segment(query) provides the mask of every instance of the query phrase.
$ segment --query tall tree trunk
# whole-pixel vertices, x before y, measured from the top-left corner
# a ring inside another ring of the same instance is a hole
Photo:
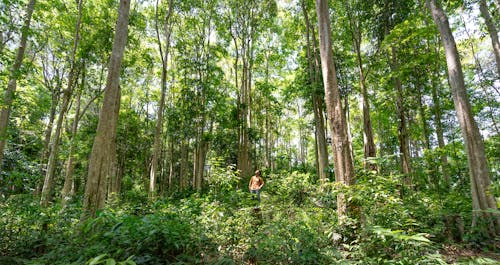
[[[361,34],[359,33],[357,40],[355,37],[355,43],[357,58],[359,74],[360,84],[362,99],[363,125],[364,157],[366,161],[365,166],[366,169],[375,170],[377,169],[377,164],[370,162],[369,158],[376,158],[376,147],[374,141],[374,137],[373,130],[371,122],[370,110],[370,106],[368,94],[368,90],[366,86],[365,76],[364,72],[362,59],[360,47],[361,41]]]
[[[429,129],[427,123],[427,119],[425,111],[425,107],[423,101],[424,88],[423,84],[420,84],[420,79],[417,78],[416,84],[417,88],[417,95],[418,111],[422,127],[422,139],[424,146],[424,158],[425,168],[430,168],[431,162],[428,157],[425,156],[425,151],[431,149],[430,142],[430,136]],[[437,184],[433,180],[435,179],[436,175],[434,171],[432,171],[427,174],[427,180],[429,185]]]
[[[181,148],[180,157],[180,175],[179,177],[181,190],[183,190],[187,189],[188,185],[188,179],[189,181],[188,174],[188,168],[189,148],[189,142],[186,142],[186,140],[182,140],[180,148]]]
[[[423,136],[422,141],[423,139],[424,146],[426,149],[430,149],[429,129],[427,123],[427,119],[425,111],[425,107],[422,99],[423,99],[424,88],[423,85],[417,83],[418,87],[417,89],[418,97],[417,99],[418,103],[418,111],[421,118],[422,126],[422,130]]]
[[[53,125],[60,96],[59,95],[61,83],[61,78],[58,78],[57,82],[55,87],[50,88],[51,92],[51,108],[48,123],[44,135],[43,147],[41,153],[40,163],[41,167],[40,169],[41,175],[45,175],[47,171],[46,164],[46,160],[48,159],[50,152],[49,145],[50,147],[50,140],[52,135]],[[40,195],[42,190],[43,184],[42,178],[37,181],[35,189],[35,195]],[[50,87],[50,86],[47,80],[47,86]]]
[[[173,139],[170,139],[169,158],[169,167],[168,186],[168,190],[171,191],[172,191],[173,186],[174,168],[174,144]]]
[[[52,200],[53,186],[55,179],[55,172],[58,160],[60,139],[64,119],[70,103],[73,92],[73,87],[75,84],[77,74],[76,73],[77,69],[76,54],[79,43],[82,11],[83,0],[78,0],[78,16],[75,28],[75,33],[71,56],[69,64],[70,63],[67,87],[63,94],[63,100],[56,125],[56,129],[53,137],[51,150],[48,162],[46,175],[44,180],[44,184],[42,189],[41,204],[43,206],[47,206],[50,201]]]
[[[149,198],[153,199],[156,193],[156,180],[158,161],[161,149],[161,134],[163,126],[163,113],[164,109],[167,84],[167,76],[168,58],[170,45],[171,27],[170,19],[173,11],[173,0],[169,0],[169,7],[168,12],[165,17],[164,25],[165,41],[165,52],[163,52],[160,35],[158,27],[159,20],[158,15],[158,0],[157,0],[156,7],[156,27],[157,39],[162,63],[161,86],[161,96],[158,109],[156,125],[153,144],[153,152],[151,160],[150,178],[149,185]]]
[[[313,108],[315,123],[315,136],[317,140],[318,171],[320,180],[324,181],[328,179],[328,169],[329,165],[328,158],[327,144],[326,140],[323,110],[323,106],[324,100],[318,95],[313,93]]]
[[[314,115],[315,126],[316,160],[317,168],[319,179],[323,181],[327,179],[328,161],[327,144],[325,134],[323,110],[323,100],[316,90],[316,87],[320,86],[319,73],[320,71],[319,64],[316,60],[317,56],[317,52],[315,48],[316,39],[313,28],[310,22],[308,12],[304,1],[301,1],[302,12],[303,12],[306,24],[306,47],[309,71],[309,81],[313,89],[312,94],[313,111]]]
[[[444,183],[446,188],[449,187],[450,179],[448,171],[448,161],[446,153],[444,151],[445,146],[443,129],[442,118],[442,113],[440,100],[439,98],[437,86],[433,76],[432,78],[432,96],[434,107],[433,109],[435,118],[436,130],[436,134],[441,155],[440,159],[441,161],[441,170],[443,177]]]
[[[72,92],[72,88],[69,86],[73,86],[72,81],[71,84],[68,84],[68,88],[64,91],[63,95],[63,99],[62,103],[56,124],[56,128],[54,134],[52,138],[49,158],[41,196],[41,200],[40,202],[41,206],[47,206],[52,199],[53,193],[55,177],[55,173],[58,161],[57,157],[59,154],[59,147],[64,118],[66,114],[69,104],[71,100]],[[72,79],[71,74],[70,72],[70,79]]]
[[[402,173],[405,175],[404,179],[405,185],[412,186],[410,175],[411,171],[410,161],[409,146],[409,141],[407,127],[406,112],[403,99],[403,90],[400,78],[396,75],[393,79],[396,92],[396,104],[398,120],[399,120],[398,127],[398,135],[400,156]],[[397,60],[397,52],[395,47],[393,45],[391,52],[391,60],[390,64],[392,72],[398,73],[399,69],[399,64]]]
[[[81,92],[79,92],[77,96],[77,100],[75,108],[75,115],[72,126],[70,144],[68,154],[68,159],[66,162],[66,171],[64,184],[61,192],[62,202],[63,206],[65,206],[67,202],[71,199],[75,192],[73,175],[74,171],[74,152],[76,141],[76,137],[80,112]],[[84,81],[82,77],[82,85]]]
[[[271,107],[270,104],[270,100],[266,100],[265,124],[265,165],[267,169],[271,168],[271,150],[270,146],[271,142],[271,124],[270,119],[271,119],[270,115],[270,111]]]
[[[439,30],[445,52],[448,70],[448,79],[452,90],[453,98],[457,115],[461,129],[468,160],[472,196],[473,214],[472,227],[477,226],[479,220],[482,216],[485,222],[489,222],[488,229],[489,235],[493,238],[500,233],[500,218],[490,213],[485,212],[489,209],[497,210],[496,201],[492,194],[488,192],[491,184],[484,146],[478,127],[474,119],[469,99],[466,91],[462,69],[458,51],[456,45],[447,17],[437,0],[426,0],[426,3]]]
[[[355,20],[355,16],[350,11],[349,13],[350,18],[349,23],[351,28],[353,44],[355,49],[359,75],[359,81],[361,93],[362,106],[363,118],[363,131],[364,163],[364,168],[371,170],[377,170],[377,165],[369,160],[375,158],[376,158],[376,147],[374,141],[374,137],[373,130],[371,122],[370,109],[368,90],[366,85],[366,81],[365,72],[363,67],[363,63],[361,50],[362,34],[360,27]]]
[[[91,99],[81,112],[81,94],[84,90],[86,73],[85,63],[83,63],[82,67],[83,72],[81,78],[80,90],[77,96],[77,100],[75,108],[75,115],[72,126],[70,144],[68,154],[68,158],[66,162],[66,171],[64,185],[61,193],[62,197],[62,202],[63,206],[74,196],[76,192],[75,179],[73,178],[74,170],[74,150],[76,146],[76,138],[78,130],[78,126],[81,116],[85,112],[87,108],[93,101],[93,99]]]
[[[493,20],[489,13],[487,5],[486,0],[480,0],[479,2],[480,6],[480,10],[481,14],[484,19],[491,39],[493,50],[493,51],[496,61],[497,70],[498,78],[500,78],[500,43],[498,35],[498,29],[495,25]],[[500,6],[499,8],[499,13],[500,11]]]
[[[354,183],[354,167],[351,155],[351,147],[349,143],[347,132],[347,123],[342,108],[342,104],[339,91],[334,62],[331,38],[330,19],[328,9],[328,4],[327,0],[316,0],[316,7],[318,18],[320,42],[320,52],[326,102],[328,114],[328,118],[330,122],[330,128],[332,135],[332,149],[336,158],[335,171],[336,182],[346,185],[350,185]],[[338,196],[338,206],[337,211],[339,216],[344,216],[347,212],[347,202],[342,194]]]
[[[26,14],[23,25],[21,29],[21,37],[19,46],[17,51],[16,58],[10,70],[9,79],[7,87],[4,93],[4,97],[3,101],[1,105],[0,116],[0,171],[2,170],[2,166],[4,154],[5,145],[8,137],[7,132],[7,128],[10,116],[10,113],[13,101],[17,86],[17,80],[20,74],[20,70],[24,56],[25,51],[27,44],[27,38],[28,38],[31,20],[36,0],[30,0],[27,7]]]
[[[115,29],[115,36],[110,60],[103,105],[100,111],[98,125],[91,154],[89,160],[88,176],[85,191],[83,204],[84,216],[89,215],[94,217],[96,210],[105,206],[106,186],[108,179],[114,171],[116,156],[116,133],[118,118],[118,113],[121,93],[119,84],[120,78],[122,60],[127,40],[130,4],[130,0],[120,0],[118,14],[118,18]]]
[[[438,69],[440,68],[440,60],[439,55],[440,45],[437,45],[439,36],[432,36],[432,40],[426,40],[427,45],[425,50],[430,54],[434,52],[436,56],[435,70],[430,69],[427,73],[430,77],[432,98],[433,106],[432,110],[434,115],[434,121],[436,129],[435,131],[438,142],[438,146],[440,151],[440,165],[442,180],[444,183],[445,190],[448,190],[450,182],[450,179],[448,169],[448,161],[446,153],[444,151],[445,146],[443,129],[442,116],[442,112],[441,108],[440,97],[438,91],[437,79],[439,79],[439,73]],[[436,44],[435,47],[435,51],[431,51],[431,43],[433,40]],[[435,180],[436,187],[440,187],[440,179]],[[430,22],[426,16],[425,25],[428,26]]]

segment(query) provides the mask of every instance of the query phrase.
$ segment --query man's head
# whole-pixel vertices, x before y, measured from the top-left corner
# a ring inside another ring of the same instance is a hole
[[[261,173],[260,170],[256,170],[255,173],[256,176],[260,176]]]

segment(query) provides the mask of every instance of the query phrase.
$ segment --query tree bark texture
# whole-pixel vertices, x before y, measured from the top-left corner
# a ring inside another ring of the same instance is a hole
[[[354,181],[354,167],[351,155],[351,147],[349,143],[347,132],[347,123],[342,108],[342,104],[339,91],[334,62],[331,38],[330,23],[327,0],[316,0],[316,9],[318,17],[320,44],[320,53],[327,110],[330,123],[330,128],[332,135],[332,148],[335,159],[335,177],[337,182],[346,185],[351,185]],[[347,210],[347,203],[341,194],[338,198],[338,207],[337,211],[339,216],[345,215]]]
[[[92,150],[89,160],[88,176],[85,189],[83,207],[84,215],[95,216],[96,210],[100,209],[105,205],[106,188],[107,182],[114,170],[116,158],[116,140],[116,133],[121,92],[119,83],[123,56],[127,40],[130,4],[130,0],[120,0],[118,14],[118,18],[115,29],[115,34],[103,101],[103,105],[99,114],[99,120]]]
[[[27,44],[32,15],[34,10],[36,0],[30,0],[27,7],[26,12],[26,16],[24,19],[23,25],[21,29],[21,37],[15,60],[10,70],[9,79],[7,87],[4,93],[3,101],[1,105],[0,116],[0,172],[2,169],[2,164],[4,156],[4,151],[7,140],[7,130],[10,114],[11,109],[17,87],[17,80],[19,77],[19,72],[22,65],[23,60]]]
[[[448,80],[452,91],[455,108],[461,129],[467,156],[468,162],[471,186],[473,211],[473,218],[472,227],[477,226],[480,218],[484,218],[484,221],[489,223],[488,228],[488,232],[492,238],[500,233],[500,218],[484,211],[490,209],[497,210],[496,201],[492,194],[488,192],[491,184],[484,146],[478,127],[474,119],[469,99],[466,91],[462,69],[458,51],[456,45],[447,17],[438,1],[434,0],[426,0],[426,3],[439,30],[445,53],[448,71]]]

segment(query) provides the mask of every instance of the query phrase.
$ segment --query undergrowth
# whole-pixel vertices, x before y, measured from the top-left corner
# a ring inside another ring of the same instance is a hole
[[[398,176],[359,175],[357,184],[350,188],[340,187],[331,183],[317,184],[312,175],[298,172],[287,172],[264,175],[266,183],[262,193],[262,202],[258,205],[244,188],[239,188],[244,182],[230,168],[212,174],[207,190],[200,194],[192,192],[174,195],[149,202],[143,194],[129,194],[113,201],[95,217],[81,222],[81,197],[64,209],[57,202],[47,208],[39,207],[37,198],[30,195],[13,195],[0,202],[0,264],[364,264],[447,264],[446,257],[438,252],[443,244],[450,243],[449,230],[444,221],[447,215],[460,216],[466,223],[470,218],[468,199],[453,193],[438,196],[416,191],[402,191],[399,187],[400,180]],[[355,206],[351,218],[338,219],[336,213],[336,201],[338,192],[343,192],[350,204]],[[462,264],[483,264],[496,261],[486,258],[468,259]],[[478,241],[473,232],[466,230],[464,240],[473,239],[462,244]],[[495,251],[493,242],[489,243],[489,251]]]

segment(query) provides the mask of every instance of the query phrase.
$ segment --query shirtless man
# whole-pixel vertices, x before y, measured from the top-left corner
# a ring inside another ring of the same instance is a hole
[[[252,195],[252,198],[255,199],[255,194],[256,196],[258,201],[260,202],[260,191],[264,184],[264,182],[261,176],[261,174],[260,170],[256,170],[255,173],[255,175],[250,178],[249,187],[249,189]]]

